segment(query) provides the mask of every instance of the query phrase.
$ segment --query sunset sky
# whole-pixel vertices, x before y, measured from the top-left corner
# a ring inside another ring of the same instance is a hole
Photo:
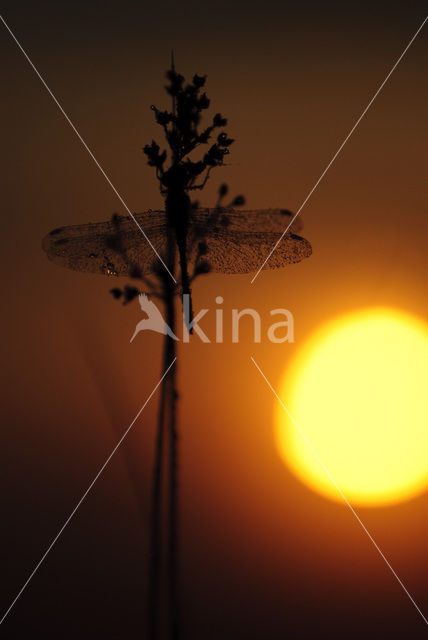
[[[304,235],[312,244],[313,256],[283,270],[263,271],[252,285],[250,276],[211,274],[198,280],[194,289],[194,309],[210,308],[203,325],[207,335],[215,336],[215,296],[224,297],[225,343],[202,344],[197,338],[178,346],[180,457],[180,562],[183,628],[185,640],[272,640],[318,638],[425,638],[427,626],[346,505],[313,492],[291,473],[278,453],[274,432],[275,398],[249,359],[254,356],[276,389],[294,354],[320,325],[342,314],[374,306],[393,307],[427,322],[428,222],[426,178],[427,30],[425,26],[302,211]],[[132,211],[163,207],[157,181],[140,148],[153,139],[163,142],[149,105],[169,108],[164,76],[173,47],[177,69],[187,77],[206,73],[212,114],[219,111],[229,119],[227,131],[235,140],[227,167],[216,170],[201,197],[203,206],[213,206],[220,182],[227,182],[233,194],[244,193],[248,208],[284,207],[296,212],[425,18],[420,2],[197,2],[19,2],[2,2],[3,17]],[[43,237],[54,227],[106,220],[125,210],[3,25],[1,29],[3,154],[1,159],[3,222],[1,237],[5,376],[3,383],[3,428],[0,466],[2,477],[1,607],[6,610],[160,377],[161,336],[147,332],[128,343],[141,314],[136,302],[124,308],[108,294],[113,279],[64,270],[48,261],[40,246]],[[146,606],[149,500],[157,401],[154,397],[0,628],[4,640],[34,637],[77,639],[143,638]],[[358,508],[358,514],[424,614],[428,614],[427,491],[416,498],[383,508]],[[295,344],[254,344],[249,323],[241,333],[239,344],[231,344],[231,309],[256,308],[267,328],[271,308],[290,308],[295,318]]]

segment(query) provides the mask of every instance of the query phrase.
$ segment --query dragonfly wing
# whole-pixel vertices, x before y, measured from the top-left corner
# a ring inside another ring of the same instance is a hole
[[[279,240],[278,244],[264,267],[266,269],[281,268],[289,264],[297,263],[311,255],[312,251],[310,243],[304,238],[288,232],[280,241],[282,233],[234,233],[228,230],[224,232],[213,234],[207,239],[208,251],[206,258],[210,265],[212,271],[233,274],[250,273],[259,269]]]
[[[290,227],[263,268],[279,268],[298,262],[311,255],[312,249],[308,241],[295,233],[303,227],[302,220],[298,217],[293,221],[294,216],[290,211],[283,209],[240,210],[228,209],[199,209],[193,213],[193,236],[196,241],[199,234],[206,239],[208,247],[207,259],[213,271],[225,273],[249,273],[258,269],[273,249],[287,228]]]
[[[227,208],[221,209],[207,209],[199,209],[194,212],[192,222],[196,227],[207,228],[207,234],[208,238],[211,230],[224,227],[231,231],[242,232],[272,232],[283,233],[286,229],[294,233],[299,233],[303,227],[302,219],[298,215],[294,221],[294,214],[288,210],[284,209],[276,209],[240,210]],[[291,222],[291,227],[287,229]]]
[[[62,266],[78,271],[108,275],[126,276],[134,265],[138,266],[144,274],[150,272],[152,264],[156,261],[156,255],[149,243],[133,219],[129,216],[117,216],[114,221],[92,223],[68,226],[53,230],[43,239],[42,247],[50,260]],[[161,256],[164,252],[166,243],[166,217],[164,212],[151,210],[134,215],[137,221],[152,244]]]
[[[108,275],[128,276],[133,266],[138,266],[143,274],[149,274],[157,257],[147,238],[160,255],[164,256],[166,248],[167,227],[165,211],[149,210],[135,215],[138,224],[129,216],[116,216],[111,221],[68,226],[53,230],[43,239],[42,246],[49,259],[62,266],[78,271]],[[292,220],[292,214],[286,210],[272,209],[241,211],[230,209],[198,209],[192,213],[191,228],[189,232],[189,261],[194,260],[198,239],[205,238],[209,249],[208,260],[213,271],[225,273],[247,273],[258,269]],[[311,254],[311,247],[308,241],[295,234],[297,219],[277,247],[267,263],[265,268],[278,268],[301,260]]]

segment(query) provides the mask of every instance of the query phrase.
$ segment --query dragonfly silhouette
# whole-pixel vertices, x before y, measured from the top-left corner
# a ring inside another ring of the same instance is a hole
[[[259,268],[261,258],[279,239],[292,218],[291,212],[285,209],[240,210],[229,208],[201,208],[190,212],[186,242],[187,250],[182,260],[190,283],[189,264],[194,266],[200,258],[199,254],[202,241],[207,245],[203,253],[207,260],[211,271],[227,274],[243,274],[252,272]],[[152,249],[142,236],[134,221],[129,216],[115,216],[114,220],[62,227],[53,230],[43,240],[42,247],[51,261],[73,270],[110,276],[129,276],[131,265],[137,266],[143,275],[150,275],[153,271],[154,254]],[[310,256],[312,251],[310,242],[296,233],[302,230],[302,220],[297,218],[266,265],[266,269],[280,268],[298,262]],[[134,215],[153,245],[161,256],[166,254],[168,220],[165,210],[148,210]],[[183,293],[187,292],[183,282]],[[115,244],[118,236],[120,244]]]

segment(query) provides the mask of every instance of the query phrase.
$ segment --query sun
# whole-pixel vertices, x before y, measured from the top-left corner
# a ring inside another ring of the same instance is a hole
[[[324,326],[309,339],[285,373],[279,388],[279,395],[292,419],[278,402],[276,409],[276,433],[280,454],[295,474],[309,487],[334,500],[344,501],[333,481],[351,504],[370,506],[385,505],[414,497],[428,488],[428,326],[413,316],[395,310],[382,308],[363,311],[344,316]]]

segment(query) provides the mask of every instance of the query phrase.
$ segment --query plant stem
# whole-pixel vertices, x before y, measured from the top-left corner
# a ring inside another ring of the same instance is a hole
[[[148,640],[157,640],[160,634],[160,608],[159,604],[160,586],[161,552],[162,489],[164,446],[164,433],[167,426],[170,438],[169,457],[169,476],[167,558],[167,597],[169,620],[169,637],[175,640],[179,639],[178,592],[178,569],[177,554],[178,502],[176,406],[178,397],[176,386],[176,363],[162,381],[156,438],[152,486],[151,525],[149,582],[148,605]],[[174,298],[174,283],[167,273],[163,283],[163,296],[166,321],[174,334],[176,324]],[[174,339],[165,334],[163,346],[162,375],[176,358],[176,347]],[[176,250],[176,240],[172,229],[168,231],[167,248],[167,267],[174,274]]]
[[[151,525],[150,548],[149,584],[148,601],[148,631],[147,636],[149,640],[156,640],[158,634],[159,612],[159,586],[160,564],[161,534],[161,513],[162,493],[161,489],[162,479],[162,471],[166,396],[167,391],[165,378],[161,385],[161,391],[158,414],[158,419],[155,448],[155,457],[153,469],[151,505]],[[165,336],[163,357],[162,362],[162,374],[170,364],[167,358],[167,352],[166,343],[168,336]]]
[[[169,406],[169,442],[170,446],[169,455],[169,501],[168,524],[168,550],[167,555],[168,581],[169,636],[171,640],[178,640],[180,636],[179,605],[178,594],[178,468],[178,437],[176,415],[178,396],[176,386],[177,370],[176,362],[170,371],[169,380],[170,387],[168,396]],[[168,301],[167,310],[167,321],[174,334],[175,332],[175,315],[174,298]],[[170,359],[175,358],[175,341],[167,336],[170,347],[169,352]]]

